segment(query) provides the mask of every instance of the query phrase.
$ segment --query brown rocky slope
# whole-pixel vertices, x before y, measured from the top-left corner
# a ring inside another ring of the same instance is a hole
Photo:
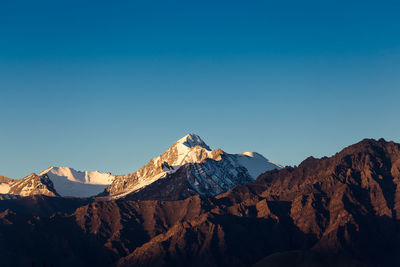
[[[35,216],[19,207],[19,211],[0,209],[0,248],[4,265],[51,264],[58,266],[174,266],[250,266],[271,255],[298,255],[298,251],[304,251],[304,255],[312,253],[323,253],[349,260],[349,266],[396,266],[398,253],[400,249],[400,145],[392,142],[366,139],[345,149],[332,157],[319,159],[308,158],[297,167],[267,172],[251,184],[237,186],[230,191],[212,198],[193,196],[178,201],[134,200],[93,201],[70,211],[65,210],[50,216]],[[347,265],[341,261],[342,267]]]

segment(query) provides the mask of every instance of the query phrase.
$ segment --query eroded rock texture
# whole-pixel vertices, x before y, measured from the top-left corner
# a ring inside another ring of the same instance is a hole
[[[328,259],[334,259],[344,266],[397,266],[397,256],[400,251],[399,213],[400,209],[400,144],[367,139],[345,149],[332,157],[319,159],[307,158],[300,166],[271,171],[264,174],[251,184],[237,186],[227,192],[211,198],[202,198],[197,195],[174,201],[158,200],[133,200],[121,199],[109,201],[91,201],[87,203],[75,203],[72,199],[37,214],[32,214],[21,199],[8,201],[19,201],[18,209],[0,206],[0,249],[4,265],[53,264],[59,266],[250,266],[258,262],[275,262],[282,259],[301,264],[301,259],[307,259],[313,263],[324,262]],[[41,200],[38,204],[45,207],[50,205],[52,198]],[[316,255],[324,255],[330,255],[326,259]]]

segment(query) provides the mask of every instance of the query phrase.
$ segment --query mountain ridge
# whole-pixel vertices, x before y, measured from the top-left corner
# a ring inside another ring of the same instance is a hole
[[[309,157],[297,167],[286,167],[280,170],[272,170],[260,175],[258,179],[247,185],[238,185],[228,191],[213,197],[204,198],[196,195],[173,201],[157,200],[129,200],[124,198],[106,201],[93,200],[74,207],[63,213],[35,217],[24,211],[23,205],[30,205],[22,200],[7,200],[11,203],[19,202],[17,213],[0,205],[0,247],[5,255],[20,255],[10,259],[5,256],[4,262],[30,263],[29,260],[48,265],[70,266],[72,260],[76,266],[98,265],[111,266],[250,266],[271,255],[279,256],[296,261],[304,255],[329,255],[342,259],[340,263],[358,266],[396,266],[397,254],[400,249],[400,220],[398,211],[400,195],[400,144],[378,140],[364,140],[342,150],[333,156],[319,159]],[[17,237],[10,234],[16,232],[28,242],[16,243],[10,242]],[[69,255],[66,262],[61,252]],[[40,245],[32,241],[41,238]]]
[[[117,176],[113,182],[105,191],[101,196],[109,196],[114,198],[123,197],[130,194],[143,195],[142,193],[135,194],[141,190],[146,190],[146,187],[161,179],[168,179],[174,176],[179,169],[185,166],[186,172],[181,171],[179,174],[185,177],[186,181],[182,180],[182,183],[187,184],[186,190],[194,192],[206,196],[214,195],[227,190],[238,184],[248,183],[256,179],[259,174],[267,170],[275,168],[281,168],[281,166],[271,162],[258,153],[252,152],[244,152],[245,154],[229,154],[219,149],[211,150],[209,146],[197,135],[193,134],[188,134],[177,141],[161,155],[154,158],[137,171],[130,174]],[[184,192],[181,192],[182,195],[188,195]],[[167,196],[169,200],[173,196]],[[163,190],[164,186],[158,189]],[[169,186],[173,186],[170,182]]]
[[[161,196],[166,199],[179,199],[196,194],[207,196],[215,195],[225,191],[237,184],[244,184],[255,180],[260,173],[273,168],[282,168],[277,164],[269,161],[260,154],[253,152],[244,152],[240,154],[229,154],[219,149],[212,150],[198,135],[192,133],[186,135],[175,142],[161,155],[154,158],[137,171],[126,175],[114,175],[110,173],[101,173],[97,171],[78,171],[70,167],[51,166],[37,175],[25,177],[22,184],[19,179],[14,180],[3,178],[4,182],[0,184],[0,193],[5,194],[17,195],[23,192],[23,196],[39,194],[66,197],[87,197],[116,198],[128,196],[132,199],[137,199],[141,197],[145,199],[159,199]],[[44,180],[49,179],[52,185],[42,185],[36,176],[40,177]],[[46,187],[48,191],[41,190],[37,187]],[[164,185],[156,189],[154,187],[160,184]],[[176,172],[183,167],[185,171]],[[25,189],[20,186],[26,185]],[[182,177],[174,177],[180,175]],[[154,191],[162,191],[157,193]]]

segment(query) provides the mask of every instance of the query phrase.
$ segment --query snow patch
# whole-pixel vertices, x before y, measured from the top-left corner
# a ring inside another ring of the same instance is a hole
[[[81,197],[90,197],[98,194],[104,191],[107,186],[111,184],[115,177],[109,173],[101,173],[97,171],[89,171],[81,172],[68,167],[51,167],[44,171],[39,174],[41,176],[47,174],[49,178],[53,183],[54,187],[58,194],[62,196]]]
[[[186,148],[191,148],[196,146],[200,146],[208,150],[210,150],[210,148],[206,144],[198,135],[194,134],[187,134],[187,135],[177,141],[176,143],[188,147]]]
[[[279,169],[282,167],[281,166],[270,161],[260,154],[255,152],[244,152],[239,155],[237,155],[237,159],[240,165],[244,166],[248,171],[250,175],[254,180],[258,178],[259,175],[267,171],[269,171],[275,169]]]
[[[112,183],[114,176],[109,173],[101,173],[97,171],[85,171],[83,172],[74,170],[73,168],[65,167],[51,167],[44,171],[39,174],[40,176],[46,174],[51,174],[54,176],[62,176],[67,178],[68,180],[87,184],[108,185]]]
[[[0,194],[6,194],[8,193],[10,189],[10,185],[7,183],[0,183]]]

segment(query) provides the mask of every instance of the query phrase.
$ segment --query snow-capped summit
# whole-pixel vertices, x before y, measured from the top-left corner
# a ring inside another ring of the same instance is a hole
[[[67,167],[54,167],[52,166],[40,173],[39,176],[47,175],[54,185],[54,187],[58,194],[62,196],[79,197],[89,197],[94,196],[102,192],[107,186],[111,184],[115,177],[115,176],[109,173],[101,173],[97,171],[76,171],[75,169]]]
[[[47,174],[51,176],[61,176],[65,177],[69,180],[75,182],[88,184],[107,185],[111,184],[114,178],[114,176],[109,173],[101,173],[97,171],[78,171],[72,168],[66,167],[54,167],[52,166],[47,169],[39,174],[40,175]]]
[[[196,146],[200,146],[208,150],[210,150],[210,148],[208,146],[198,135],[191,133],[192,134],[187,134],[187,135],[180,139],[175,143],[178,145],[183,145],[189,148],[195,147]]]
[[[113,183],[106,189],[107,194],[115,195],[126,194],[144,187],[152,183],[161,178],[165,178],[169,174],[176,172],[183,165],[190,163],[200,162],[205,159],[211,157],[212,151],[198,135],[194,134],[188,134],[178,140],[166,151],[161,155],[154,158],[136,172],[126,175],[117,176]]]
[[[190,185],[190,188],[200,194],[207,195],[214,195],[227,190],[237,184],[241,184],[248,183],[254,180],[262,173],[268,170],[282,167],[269,161],[261,155],[255,152],[246,152],[242,154],[230,154],[226,153],[220,149],[212,150],[197,134],[188,134],[174,143],[168,150],[161,155],[153,159],[136,172],[126,175],[117,176],[110,186],[106,189],[105,194],[116,197],[121,197],[133,192],[140,190],[161,179],[168,178],[184,166],[188,166],[186,174],[187,181]]]

